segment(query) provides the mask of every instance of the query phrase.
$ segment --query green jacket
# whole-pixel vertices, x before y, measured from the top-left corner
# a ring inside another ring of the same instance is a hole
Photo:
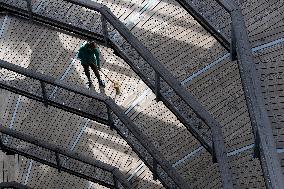
[[[99,52],[98,48],[93,49],[87,48],[85,45],[83,46],[79,49],[78,57],[81,61],[82,66],[83,65],[86,65],[95,63],[99,69],[100,67],[100,63]]]

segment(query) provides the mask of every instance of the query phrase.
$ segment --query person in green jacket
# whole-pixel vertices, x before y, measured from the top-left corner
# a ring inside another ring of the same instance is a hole
[[[98,80],[99,84],[99,86],[104,87],[105,87],[105,85],[103,81],[100,78],[99,69],[100,71],[100,65],[99,50],[97,45],[93,42],[89,42],[87,43],[79,49],[78,57],[81,61],[81,65],[83,66],[85,74],[86,75],[88,79],[88,84],[90,88],[92,83],[90,76],[90,66]]]

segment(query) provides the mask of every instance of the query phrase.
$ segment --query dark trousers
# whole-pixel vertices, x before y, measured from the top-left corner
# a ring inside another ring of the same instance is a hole
[[[100,76],[97,66],[94,64],[86,64],[82,65],[84,69],[85,74],[87,77],[89,82],[91,82],[90,74],[90,70],[90,68],[89,70],[90,66],[93,71],[99,82],[100,82]]]

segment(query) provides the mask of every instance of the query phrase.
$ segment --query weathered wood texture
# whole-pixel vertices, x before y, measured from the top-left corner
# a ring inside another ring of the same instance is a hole
[[[253,0],[251,1],[246,0],[242,1],[235,1],[241,8],[244,15],[245,20],[249,35],[250,41],[253,47],[272,41],[282,36],[283,36],[283,15],[281,14],[283,11],[283,0],[274,0],[270,1],[260,0]],[[195,6],[203,15],[206,18],[223,34],[230,39],[231,37],[230,17],[228,13],[215,1],[211,1],[207,0],[203,1],[194,0],[193,3]]]
[[[143,42],[156,58],[168,68],[174,76],[181,81],[200,69],[211,63],[226,52],[192,17],[175,2],[171,0],[144,2],[106,1],[96,1],[109,7],[116,16],[120,18],[138,39]],[[226,59],[219,64],[189,83],[187,88],[221,124],[226,143],[227,150],[231,151],[254,143],[249,119],[236,62],[231,62]],[[67,69],[75,55],[81,41],[75,38],[22,22],[11,18],[9,27],[5,32],[5,41],[0,41],[1,46],[0,57],[15,63],[60,78]],[[60,143],[68,147],[72,146],[86,120],[52,108],[46,109],[41,105],[5,91],[1,91],[3,105],[0,110],[3,116],[2,120],[5,125],[10,125],[15,109],[17,113],[13,127],[26,133],[36,135],[41,132],[43,138]],[[153,94],[149,92],[128,114],[168,160],[174,164],[188,155],[200,145],[177,119],[161,102],[157,103]],[[142,163],[120,137],[104,126],[93,122],[89,122],[74,150],[105,161],[119,167],[128,174],[132,174]],[[283,16],[280,15],[283,5],[282,1],[261,1],[242,1],[241,6],[244,12],[249,31],[251,41],[254,46],[277,39],[283,34]],[[147,88],[143,83],[120,58],[115,57],[110,49],[100,47],[103,55],[103,67],[110,77],[120,81],[122,85],[122,95],[116,97],[116,102],[127,110]],[[217,165],[212,163],[212,159],[208,153],[203,151],[180,163],[175,167],[194,188],[221,188],[220,174]],[[237,188],[265,188],[259,161],[251,157],[252,151],[231,157],[231,167],[234,174],[234,182]],[[81,186],[86,186],[87,182],[63,176],[53,176],[57,172],[48,168],[40,169],[35,166],[32,172],[34,177],[30,177],[29,184],[39,187],[37,180],[43,185],[50,183],[49,187],[58,187],[61,179],[70,187],[76,182]],[[53,14],[53,18],[61,18],[65,15],[76,15],[75,19],[70,19],[71,24],[92,23],[98,28],[95,16],[88,19],[92,13],[87,11],[82,14],[78,14],[73,7],[61,7],[58,12]],[[148,169],[143,166],[131,180],[135,188],[162,188],[159,182],[153,181]],[[228,34],[230,29],[225,27],[229,22],[220,10],[203,3],[200,10],[219,26],[218,29]],[[71,83],[84,85],[84,76],[77,60],[71,67],[71,71],[64,79]],[[37,11],[51,11],[56,7],[60,7],[60,1],[49,1],[50,10],[45,9],[45,3],[39,4]],[[274,85],[267,89],[267,94],[274,95],[275,91],[281,90],[281,85]],[[107,82],[106,95],[114,96],[114,91],[110,83]],[[276,127],[281,128],[278,121],[283,113],[273,117],[277,123]],[[205,127],[200,129],[210,138],[210,133]],[[217,12],[212,15],[207,12],[213,9]],[[18,109],[16,107],[18,98],[20,102]],[[274,105],[278,107],[279,97]],[[282,135],[276,135],[281,140]],[[95,89],[99,91],[96,84]]]
[[[284,90],[283,85],[284,85],[283,62],[284,61],[283,54],[284,44],[280,44],[272,48],[266,49],[256,54],[255,59],[257,63],[258,72],[260,77],[261,81],[262,92],[265,97],[265,103],[268,114],[272,124],[273,133],[278,151],[280,151],[279,157],[281,158],[281,164],[284,168],[283,159],[283,155],[284,144],[283,142],[284,138],[283,133],[283,129],[284,117],[283,119],[284,111]],[[284,169],[282,169],[283,174],[284,173]]]
[[[131,174],[136,168],[136,163],[139,159],[126,143],[114,132],[107,127],[51,107],[45,108],[42,104],[14,94],[1,90],[1,100],[5,106],[1,106],[1,112],[3,112],[1,119],[2,123],[24,133],[39,137],[47,141],[60,144],[64,147],[104,161],[121,168],[127,174]],[[63,79],[73,84],[84,84],[84,79],[82,69],[77,59],[71,64],[82,41],[51,31],[39,26],[33,25],[26,21],[10,18],[10,23],[6,26],[5,37],[1,38],[1,59],[3,59],[22,66],[51,75],[59,79]],[[145,85],[138,80],[136,76],[132,77],[130,72],[126,65],[112,56],[112,50],[100,48],[104,58],[102,62],[105,70],[109,77],[124,80],[121,87],[122,94],[128,91],[129,97],[139,95],[139,91],[143,91]],[[114,95],[114,89],[109,81],[105,90],[107,95]],[[116,102],[122,105],[127,103],[128,98],[124,96],[117,96]],[[15,74],[3,74],[1,79],[26,79],[24,78],[17,78]],[[45,171],[37,171],[42,181],[44,183],[45,176],[50,168]],[[146,179],[152,180],[152,175],[148,175],[141,181],[150,182]],[[40,181],[31,179],[29,183],[32,186]],[[160,186],[158,182],[152,181],[147,185],[151,185]],[[99,89],[95,82],[95,90]],[[70,70],[67,74],[68,68],[70,66]],[[127,84],[133,82],[132,86]],[[54,184],[61,184],[55,181]],[[122,73],[127,70],[126,74]],[[85,180],[83,183],[88,184]],[[47,184],[46,188],[50,188]],[[56,92],[54,97],[57,97]],[[113,64],[114,60],[116,64]]]

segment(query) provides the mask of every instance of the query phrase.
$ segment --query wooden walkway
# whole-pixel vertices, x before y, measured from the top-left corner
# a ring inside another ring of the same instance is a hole
[[[257,54],[256,57],[257,66],[261,81],[262,92],[265,97],[265,103],[268,114],[272,124],[273,134],[275,138],[276,146],[278,150],[283,172],[284,174],[284,157],[283,153],[284,145],[284,132],[283,127],[284,119],[283,114],[284,116],[284,71],[284,63],[283,65],[284,58],[283,53],[284,47],[283,43],[272,48],[266,49]]]
[[[51,107],[46,109],[43,105],[0,89],[0,121],[5,125],[51,142],[63,144],[62,146],[98,159],[118,167],[130,178],[134,188],[163,188],[160,183],[153,180],[150,172],[128,145],[114,132],[105,126],[62,111]],[[102,67],[109,77],[120,81],[122,94],[116,97],[116,102],[125,109],[127,114],[151,140],[165,157],[194,188],[221,188],[220,174],[217,164],[213,164],[210,154],[200,147],[198,142],[163,104],[155,101],[155,96],[131,69],[119,58],[113,55],[112,49],[100,47],[102,58]],[[182,81],[194,73],[222,57],[226,52],[209,33],[204,30],[191,16],[174,1],[170,0],[158,0],[137,2],[120,0],[116,1],[105,1],[101,0],[97,3],[104,4],[131,29],[132,33],[148,47],[157,59],[167,67],[175,77]],[[29,68],[78,85],[85,85],[86,80],[79,62],[75,57],[78,49],[84,41],[21,20],[9,17],[6,22],[0,42],[0,59]],[[227,152],[231,152],[254,143],[253,137],[243,92],[237,63],[225,58],[220,63],[189,82],[185,86],[221,124],[226,144]],[[283,47],[272,50],[270,49],[256,56],[260,73],[262,79],[263,91],[267,101],[267,107],[274,130],[278,148],[283,150],[283,105],[282,75]],[[281,15],[283,8],[282,0],[276,1],[245,1],[241,4],[247,23],[251,42],[253,47],[283,37],[283,19]],[[59,173],[48,167],[26,159],[18,174],[27,179],[28,186],[36,188],[99,188],[99,186],[63,173]],[[252,149],[244,151],[230,156],[230,162],[236,188],[265,188],[260,162],[252,157]],[[60,19],[65,19],[65,15],[74,15],[72,24],[87,23],[83,26],[96,31],[100,29],[96,24],[96,16],[86,19],[94,13],[72,7],[65,9],[68,5],[62,6],[62,2],[49,0],[50,16]],[[215,13],[211,19],[223,31],[228,34],[227,22],[226,17],[222,18]],[[107,81],[107,87],[101,92],[114,98],[115,93],[111,83]],[[16,80],[25,79],[9,72],[4,79]],[[37,0],[37,11],[45,11],[46,4]],[[202,128],[204,135],[211,136],[206,128]],[[100,91],[93,76],[95,85],[93,90]],[[284,163],[284,153],[278,153]],[[5,18],[1,17],[0,23],[4,23]],[[29,177],[27,174],[29,167],[31,167]],[[55,7],[61,8],[54,13]],[[55,91],[54,95],[55,99],[58,95]],[[0,72],[1,80],[4,74]],[[17,181],[25,182],[22,178]],[[91,22],[94,27],[89,27]]]

